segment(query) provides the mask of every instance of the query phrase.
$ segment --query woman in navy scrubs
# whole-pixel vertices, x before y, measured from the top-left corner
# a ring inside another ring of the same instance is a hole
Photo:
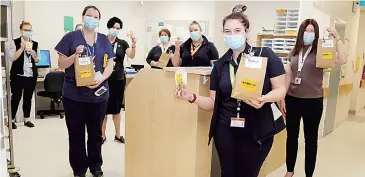
[[[246,33],[249,28],[249,21],[243,13],[243,10],[237,10],[223,19],[224,42],[231,48],[215,63],[211,75],[210,95],[207,97],[191,93],[185,88],[175,90],[175,95],[178,99],[187,100],[191,103],[195,103],[201,108],[213,112],[209,137],[209,142],[213,137],[218,154],[221,166],[221,177],[257,177],[261,167],[271,148],[273,143],[273,137],[279,131],[283,130],[285,126],[281,116],[280,126],[274,119],[273,112],[271,105],[285,97],[285,75],[284,67],[280,58],[278,58],[272,50],[268,48],[252,48],[246,41]],[[231,81],[235,79],[235,73],[237,70],[241,55],[248,54],[250,50],[254,51],[254,56],[258,56],[261,52],[261,57],[267,57],[268,60],[264,82],[262,97],[252,100],[239,101],[231,97],[232,86]],[[245,118],[245,127],[231,127],[231,119],[236,117],[238,112],[241,118]]]
[[[103,177],[103,173],[101,167],[103,162],[101,153],[102,137],[102,124],[106,111],[109,94],[108,90],[103,94],[97,97],[94,93],[102,86],[108,88],[107,78],[112,74],[114,62],[114,55],[112,47],[107,37],[103,34],[96,32],[95,29],[98,26],[101,15],[99,10],[94,6],[87,6],[82,13],[84,26],[82,30],[75,31],[67,33],[55,48],[59,55],[59,67],[65,70],[65,78],[63,90],[63,101],[65,113],[66,124],[68,129],[69,139],[69,160],[75,177],[85,177],[88,167],[94,177]],[[93,59],[95,72],[102,72],[101,77],[96,80],[94,84],[86,87],[76,87],[74,64],[76,55],[91,56]],[[85,145],[85,126],[87,129],[88,136],[87,145],[87,152]],[[107,66],[103,69],[104,58],[106,55],[108,59]]]
[[[166,53],[169,54],[169,58],[172,59],[173,55],[173,54],[175,51],[175,46],[170,44],[171,33],[170,32],[168,29],[161,29],[159,32],[159,36],[161,43],[161,44],[154,47],[150,50],[146,59],[147,63],[153,68],[162,68],[158,66],[158,62],[160,57],[162,53]],[[170,59],[166,67],[171,67],[173,66],[171,61]]]
[[[211,66],[213,61],[217,60],[219,57],[218,51],[213,43],[208,41],[208,40],[202,33],[202,29],[199,23],[194,20],[189,27],[190,35],[191,37],[184,43],[180,40],[176,40],[176,50],[172,59],[172,63],[174,67],[190,67],[207,66]]]
[[[123,23],[118,17],[113,17],[108,21],[107,25],[109,32],[108,38],[113,47],[116,58],[114,59],[115,63],[114,70],[108,81],[110,93],[110,96],[108,102],[107,110],[107,114],[112,114],[114,124],[115,128],[115,134],[114,141],[121,143],[125,143],[124,137],[120,135],[120,131],[121,117],[120,112],[123,107],[124,92],[126,83],[126,78],[124,68],[124,63],[125,55],[132,59],[135,57],[136,47],[136,37],[131,36],[132,44],[131,48],[128,43],[124,40],[117,37],[121,28],[123,27]],[[103,140],[103,144],[106,140],[106,136],[105,134],[107,122],[107,115],[106,115],[103,122],[102,130]]]

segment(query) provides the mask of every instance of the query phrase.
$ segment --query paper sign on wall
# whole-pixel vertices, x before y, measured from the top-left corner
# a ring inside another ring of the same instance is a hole
[[[73,31],[74,29],[74,21],[72,16],[64,16],[64,31],[66,32]]]

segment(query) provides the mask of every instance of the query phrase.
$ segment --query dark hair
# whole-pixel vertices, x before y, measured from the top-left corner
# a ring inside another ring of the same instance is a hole
[[[200,30],[202,30],[201,26],[197,21],[193,21],[189,26],[189,27],[193,25],[198,25],[199,26]]]
[[[82,24],[78,24],[75,26],[75,30],[80,26],[84,26]]]
[[[165,29],[161,29],[159,32],[159,38],[162,34],[162,32],[164,32],[169,36],[167,37],[171,38],[171,32],[169,30],[164,28]]]
[[[28,25],[32,27],[33,26],[29,23],[31,22],[23,21],[22,22],[19,27],[20,29],[21,30],[22,30],[24,25]]]
[[[303,49],[304,45],[303,37],[305,32],[308,25],[312,25],[314,26],[315,34],[315,39],[313,42],[312,47],[313,45],[311,52],[313,52],[315,54],[317,53],[317,49],[319,34],[319,27],[317,21],[313,19],[307,19],[303,21],[300,26],[299,29],[296,41],[295,47],[294,47],[292,52],[292,56],[294,56],[298,55],[301,50]]]
[[[101,19],[101,14],[99,10],[96,6],[90,5],[88,6],[86,6],[83,11],[82,13],[83,17],[85,15],[87,10],[92,8],[93,9],[97,10],[99,14],[99,19]]]
[[[112,17],[107,23],[107,27],[108,29],[113,28],[113,26],[117,23],[121,24],[120,25],[121,30],[123,27],[123,22],[117,17]]]
[[[239,20],[243,25],[246,29],[247,31],[250,27],[250,23],[247,17],[244,13],[247,9],[248,8],[244,5],[237,5],[232,9],[232,13],[224,18],[222,23],[223,27],[223,29],[225,25],[227,20]]]

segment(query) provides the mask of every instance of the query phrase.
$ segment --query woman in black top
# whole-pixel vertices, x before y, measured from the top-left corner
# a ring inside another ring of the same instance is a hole
[[[107,122],[107,115],[112,113],[115,129],[115,141],[119,142],[124,143],[125,141],[124,137],[120,135],[120,126],[121,118],[120,111],[123,106],[124,90],[125,90],[126,80],[124,69],[124,65],[123,64],[125,55],[132,59],[135,57],[136,40],[134,36],[131,36],[132,44],[132,48],[129,47],[128,43],[124,40],[120,39],[117,37],[119,30],[123,27],[123,23],[120,19],[116,17],[112,17],[107,24],[109,31],[108,37],[110,42],[113,45],[115,56],[116,54],[114,70],[108,81],[109,87],[110,96],[108,101],[107,110],[107,114],[104,119],[102,130],[103,134],[103,142],[105,142],[106,138],[105,134]]]
[[[153,68],[157,68],[166,67],[164,66],[158,66],[158,62],[160,57],[162,53],[166,53],[170,55],[169,56],[170,59],[167,65],[167,67],[171,67],[173,66],[171,60],[175,51],[175,46],[170,44],[171,33],[170,32],[168,29],[161,29],[159,32],[159,36],[161,43],[161,44],[154,47],[150,50],[146,59],[147,63]]]
[[[242,11],[235,10],[232,14],[228,15],[223,21],[224,39],[225,43],[230,48],[218,61],[214,62],[214,67],[211,74],[210,93],[208,97],[190,93],[185,87],[176,89],[174,94],[178,99],[187,100],[191,103],[195,103],[201,108],[206,110],[213,111],[213,115],[210,127],[209,140],[214,137],[214,141],[218,154],[222,173],[222,177],[257,177],[259,173],[260,169],[272,146],[274,135],[285,128],[283,119],[279,117],[274,117],[272,105],[276,107],[275,102],[284,98],[286,92],[285,87],[285,72],[282,62],[271,49],[267,48],[251,47],[246,41],[246,33],[249,28],[249,21]],[[266,71],[263,88],[262,96],[256,99],[241,101],[231,97],[232,86],[241,56],[252,52],[254,56],[260,56],[268,58]],[[240,120],[242,124],[237,125],[237,118],[245,118]],[[280,112],[277,107],[276,111]]]
[[[194,21],[190,24],[189,29],[191,38],[184,42],[183,44],[181,40],[176,40],[176,50],[174,56],[172,60],[173,66],[177,67],[181,66],[182,67],[188,67],[207,66],[211,66],[213,61],[217,60],[219,57],[218,51],[213,43],[208,41],[208,40],[202,33],[202,29],[199,23]]]

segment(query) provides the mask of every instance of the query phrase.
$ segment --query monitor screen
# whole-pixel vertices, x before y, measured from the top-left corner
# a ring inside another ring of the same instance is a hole
[[[40,61],[35,65],[39,68],[47,68],[51,67],[51,63],[50,52],[49,50],[40,50]]]

